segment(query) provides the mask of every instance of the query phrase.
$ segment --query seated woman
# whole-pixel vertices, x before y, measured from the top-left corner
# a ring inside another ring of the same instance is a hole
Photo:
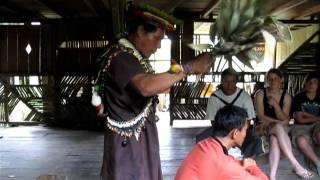
[[[285,91],[281,89],[281,85],[283,78],[281,71],[277,69],[271,69],[267,72],[266,79],[266,88],[258,91],[255,96],[255,102],[257,117],[261,122],[268,135],[270,135],[270,150],[269,154],[270,172],[270,180],[276,180],[276,174],[280,158],[280,149],[288,159],[293,167],[293,171],[300,177],[304,179],[311,179],[313,176],[313,174],[304,168],[297,160],[294,156],[292,150],[291,142],[287,130],[287,126],[289,123],[289,115],[291,104],[291,98]]]

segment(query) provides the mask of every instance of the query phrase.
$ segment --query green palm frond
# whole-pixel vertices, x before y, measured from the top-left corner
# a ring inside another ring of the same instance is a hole
[[[266,20],[265,25],[263,28],[263,30],[267,31],[269,33],[278,41],[290,41],[292,37],[291,31],[290,30],[288,26],[280,21],[278,21],[273,17],[267,17]]]
[[[240,60],[238,61],[240,61],[245,65],[252,69],[253,68],[250,62],[250,60],[248,54],[244,51],[239,53],[235,56]]]
[[[271,17],[264,14],[265,0],[222,0],[221,5],[221,10],[214,24],[210,28],[209,36],[211,40],[215,45],[213,48],[213,53],[217,55],[229,56],[236,55],[240,61],[251,68],[250,60],[255,60],[258,62],[261,60],[252,49],[256,44],[263,41],[262,31],[267,31],[277,39],[275,40],[286,41],[291,40],[291,35],[290,30],[287,25],[284,24]]]
[[[230,18],[229,27],[230,28],[225,28],[227,32],[226,35],[229,36],[236,30],[239,25],[240,20],[239,1],[240,0],[232,0],[235,2],[232,5],[231,11],[232,9],[232,14]]]

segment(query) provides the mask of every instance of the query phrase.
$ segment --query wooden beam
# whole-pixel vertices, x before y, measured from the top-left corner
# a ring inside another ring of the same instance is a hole
[[[286,24],[298,24],[305,25],[316,24],[320,24],[320,20],[316,19],[317,20],[310,20],[312,19],[308,20],[304,20],[300,19],[302,20],[278,20]]]
[[[96,15],[98,14],[95,8],[94,7],[93,3],[89,0],[83,0],[84,3],[93,14]]]
[[[45,5],[56,14],[62,17],[68,17],[68,14],[63,11],[60,6],[55,3],[51,0],[38,0],[41,2]]]
[[[209,16],[210,13],[214,11],[214,9],[216,9],[220,4],[221,0],[211,0],[208,4],[206,8],[205,8],[201,14],[201,17],[205,18]]]
[[[286,24],[298,24],[305,25],[316,24],[320,24],[320,20],[316,19],[317,20],[310,20],[312,19],[307,20],[306,18],[306,20],[302,19],[301,20],[297,19],[298,20],[291,20],[282,19],[278,20]],[[211,19],[199,18],[193,18],[194,22],[206,22],[211,23],[215,22],[215,19]]]
[[[313,15],[313,14],[320,13],[320,4],[319,0],[318,2],[315,2],[313,1],[308,4],[310,5],[306,5],[310,8],[302,8],[298,11],[296,11],[300,13],[296,13],[296,16],[291,17],[294,19],[296,19],[301,18]]]
[[[281,5],[276,7],[276,8],[272,10],[271,14],[275,16],[279,15],[286,12],[287,11],[300,5],[308,1],[309,0],[291,0],[287,1]]]
[[[278,0],[276,1],[265,1],[264,10],[266,14],[270,14],[278,8],[278,6],[281,6],[289,0]]]
[[[84,0],[85,3],[90,9],[92,11],[97,15],[101,17],[105,17],[109,15],[108,14],[109,11],[107,6],[108,5],[103,2],[105,0]]]
[[[170,13],[174,11],[175,9],[176,8],[182,3],[186,0],[174,0],[172,1],[171,2],[165,9],[165,11],[170,12]]]
[[[304,17],[309,16],[318,12],[320,12],[319,6],[320,2],[318,1],[311,1],[309,0],[290,9],[277,15],[278,18],[288,19],[292,19]]]
[[[110,5],[109,0],[101,0],[101,1],[106,9],[110,9]]]
[[[0,14],[14,14],[17,12],[4,6],[0,5]]]
[[[1,6],[6,8],[16,13],[17,14],[28,16],[37,16],[39,15],[35,13],[12,2],[13,1],[4,0],[0,0],[0,4]]]

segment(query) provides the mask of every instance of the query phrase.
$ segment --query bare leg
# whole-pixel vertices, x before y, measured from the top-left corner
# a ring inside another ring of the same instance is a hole
[[[316,144],[319,145],[320,145],[320,133],[319,131],[316,135]],[[319,162],[315,163],[317,168],[318,175],[320,176],[320,162],[318,161]]]
[[[280,147],[277,138],[275,136],[271,135],[270,138],[270,150],[269,155],[270,173],[270,180],[274,180],[276,179],[276,175],[279,162],[280,158]]]
[[[305,155],[315,163],[315,164],[319,162],[320,164],[320,159],[315,153],[312,147],[309,143],[307,139],[303,136],[299,136],[296,138],[296,142],[298,146]]]
[[[296,159],[293,154],[292,149],[291,142],[287,132],[284,129],[283,125],[279,124],[276,124],[270,131],[270,133],[276,136],[279,144],[280,148],[284,154],[286,156],[293,167],[296,173],[299,174],[307,173],[308,171],[304,168],[301,165]]]

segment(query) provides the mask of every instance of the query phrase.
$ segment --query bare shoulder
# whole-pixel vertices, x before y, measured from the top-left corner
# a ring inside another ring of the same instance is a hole
[[[255,97],[260,97],[264,95],[264,91],[265,90],[261,89],[259,90],[255,93]]]

